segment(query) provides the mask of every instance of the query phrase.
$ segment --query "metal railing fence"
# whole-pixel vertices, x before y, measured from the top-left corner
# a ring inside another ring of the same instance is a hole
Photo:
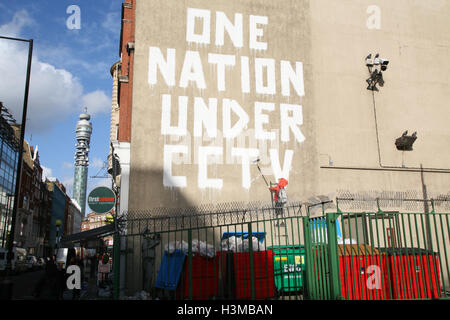
[[[449,214],[435,212],[435,207],[432,201],[432,211],[419,213],[415,212],[404,213],[393,211],[382,211],[379,205],[377,212],[342,212],[338,207],[336,212],[311,219],[303,224],[312,232],[305,235],[307,282],[307,298],[314,299],[382,300],[393,299],[442,299],[450,297],[449,233],[450,234]]]
[[[120,237],[126,238],[126,246],[122,256],[126,256],[126,282],[130,293],[142,290],[148,291],[153,299],[267,299],[285,295],[290,299],[298,298],[301,293],[301,280],[302,276],[300,246],[303,241],[301,221],[301,203],[290,203],[281,210],[274,208],[270,205],[254,206],[238,209],[234,207],[214,212],[204,212],[195,214],[196,211],[185,212],[181,215],[158,215],[150,217],[138,214],[138,218],[128,219]],[[296,259],[285,255],[297,253]]]
[[[449,250],[450,218],[449,213],[437,213],[432,202],[431,212],[412,212],[382,211],[377,200],[378,211],[364,212],[342,212],[337,198],[337,207],[331,212],[326,213],[324,202],[320,216],[311,217],[308,207],[303,215],[301,203],[290,203],[281,211],[269,205],[259,205],[241,207],[237,205],[217,207],[206,210],[184,209],[182,213],[162,211],[129,214],[120,233],[123,245],[120,258],[125,259],[125,281],[128,295],[143,290],[153,299],[315,299],[381,300],[394,299],[441,299],[450,297],[450,254]]]

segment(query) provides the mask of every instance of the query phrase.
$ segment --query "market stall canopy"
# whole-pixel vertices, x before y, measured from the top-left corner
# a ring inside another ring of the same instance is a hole
[[[73,234],[67,235],[62,236],[61,243],[62,246],[67,246],[74,243],[78,243],[81,241],[99,238],[102,237],[112,234],[114,231],[114,224],[109,224],[104,226],[97,228],[81,232]]]

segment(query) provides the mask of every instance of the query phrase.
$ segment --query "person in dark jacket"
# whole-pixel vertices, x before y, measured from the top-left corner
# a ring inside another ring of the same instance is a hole
[[[58,270],[57,271],[57,266],[55,262],[56,260],[56,256],[52,256],[48,259],[45,270],[46,274],[46,281],[47,279],[46,285],[49,289],[53,298],[56,298],[57,296],[56,281]]]
[[[42,291],[46,288],[52,289],[53,281],[55,275],[56,267],[53,256],[46,259],[45,272],[40,279],[35,288],[33,292],[33,296],[38,299],[40,298]]]
[[[63,295],[64,289],[66,286],[66,269],[64,268],[62,263],[58,263],[57,266],[56,276],[55,278],[56,296],[57,300],[63,300]]]

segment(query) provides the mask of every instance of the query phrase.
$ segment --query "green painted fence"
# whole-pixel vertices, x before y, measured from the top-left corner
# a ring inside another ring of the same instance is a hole
[[[450,295],[449,213],[426,213],[384,212],[380,210],[373,212],[343,212],[338,208],[333,212],[322,211],[320,216],[310,217],[308,212],[302,212],[302,204],[294,203],[285,207],[282,213],[270,206],[258,206],[242,208],[228,208],[200,212],[196,210],[179,214],[143,216],[129,214],[120,236],[122,245],[120,256],[124,264],[122,279],[122,298],[143,290],[148,293],[150,299],[182,299],[193,300],[216,299],[288,299],[337,300],[447,299]]]

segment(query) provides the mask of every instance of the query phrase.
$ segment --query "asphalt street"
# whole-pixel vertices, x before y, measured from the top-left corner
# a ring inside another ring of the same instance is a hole
[[[13,284],[13,300],[24,300],[33,299],[32,293],[35,288],[39,280],[44,276],[45,272],[44,270],[39,270],[37,271],[25,272],[18,275],[15,275],[11,277]]]

